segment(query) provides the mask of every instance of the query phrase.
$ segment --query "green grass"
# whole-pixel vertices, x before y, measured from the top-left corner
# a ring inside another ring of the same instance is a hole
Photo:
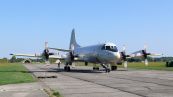
[[[52,90],[53,93],[52,96],[57,97],[62,97],[62,96],[58,91]]]
[[[133,63],[128,63],[128,68],[138,69],[142,69],[146,70],[144,69],[149,70],[160,70],[173,71],[173,67],[166,67],[165,64],[167,63],[163,62],[149,62],[149,65],[147,66],[144,65],[146,64],[139,62],[135,62]],[[119,67],[123,67],[123,65],[119,65],[121,66],[117,66]]]
[[[44,89],[44,90],[49,96],[50,97],[63,97],[59,92],[51,89]]]
[[[34,78],[31,74],[27,73],[27,69],[22,65],[18,63],[3,63],[5,64],[0,64],[0,85],[8,84],[23,83],[29,82],[33,82],[37,79],[34,79]]]
[[[135,69],[151,70],[162,70],[169,71],[173,71],[173,67],[166,67],[166,62],[149,62],[149,65],[147,66],[145,66],[145,64],[141,62],[136,62],[132,63],[128,62],[128,68]],[[76,64],[76,66],[85,66],[84,63],[80,62],[78,62],[74,64]],[[119,68],[123,68],[123,65],[118,65]],[[92,66],[94,65],[90,63],[89,65],[88,63],[88,66]],[[96,64],[96,66],[101,66],[98,64]]]
[[[144,63],[137,62],[135,63],[128,63],[128,68],[140,69],[153,70],[160,70],[173,71],[173,67],[166,67],[166,63],[164,62],[149,62],[149,65],[147,66],[146,67]]]

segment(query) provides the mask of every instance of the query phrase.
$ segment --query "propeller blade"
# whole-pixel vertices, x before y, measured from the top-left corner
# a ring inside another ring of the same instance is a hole
[[[45,61],[46,65],[49,65],[51,63],[49,61]]]
[[[125,44],[124,46],[123,44],[123,52],[125,52],[126,48]]]
[[[72,63],[72,68],[75,68],[76,67],[75,63]]]
[[[148,66],[148,60],[146,58],[145,60],[144,63],[145,61],[145,66]]]
[[[45,42],[45,50],[43,52],[44,59],[46,64],[50,64],[49,59],[49,55],[55,55],[53,53],[49,53],[48,42]]]
[[[48,42],[45,42],[45,49],[48,49]]]
[[[126,70],[128,66],[127,61],[124,61],[124,67]]]
[[[152,53],[148,56],[163,56],[163,54],[158,54]]]
[[[144,48],[145,52],[147,49],[147,45],[145,43]]]

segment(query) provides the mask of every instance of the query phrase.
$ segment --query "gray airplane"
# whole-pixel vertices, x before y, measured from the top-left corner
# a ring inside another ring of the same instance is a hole
[[[117,46],[113,43],[109,42],[101,44],[94,45],[88,46],[83,47],[79,45],[76,41],[75,36],[75,30],[73,29],[72,31],[70,43],[68,51],[67,49],[51,48],[48,49],[52,49],[60,51],[68,52],[68,53],[65,59],[66,61],[64,68],[65,71],[70,71],[70,65],[72,65],[72,63],[76,61],[80,61],[85,62],[85,66],[86,65],[89,63],[99,64],[104,68],[106,72],[110,72],[110,69],[117,69],[117,64],[123,63],[125,68],[127,68],[127,59],[133,57],[141,57],[145,59],[145,64],[148,64],[147,57],[150,56],[157,55],[155,54],[148,53],[147,54],[146,49],[142,50],[136,52],[131,54],[132,55],[127,55],[124,48],[122,52],[120,52],[117,48]],[[110,64],[112,65],[110,68]],[[93,68],[94,70],[94,67]]]

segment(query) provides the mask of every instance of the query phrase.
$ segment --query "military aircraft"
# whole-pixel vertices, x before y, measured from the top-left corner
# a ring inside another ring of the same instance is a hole
[[[110,64],[112,65],[111,69],[117,69],[117,64],[122,63],[123,63],[125,68],[127,68],[127,60],[128,58],[137,57],[141,57],[145,59],[145,64],[148,64],[147,58],[148,56],[157,55],[155,54],[149,53],[145,50],[147,49],[140,50],[136,52],[129,55],[126,54],[125,49],[125,48],[120,52],[117,48],[117,46],[113,43],[109,42],[101,44],[99,44],[88,46],[83,47],[79,45],[76,41],[75,36],[75,30],[73,29],[71,34],[71,38],[70,42],[69,49],[53,48],[48,48],[51,49],[57,50],[59,51],[68,52],[66,58],[65,57],[66,62],[64,68],[65,71],[70,71],[70,64],[71,66],[73,62],[78,61],[85,62],[86,66],[88,63],[92,63],[99,64],[104,68],[106,72],[110,72]],[[94,67],[93,68],[94,70]]]
[[[31,57],[39,58],[45,60],[46,63],[49,63],[49,58],[61,59],[61,56],[55,53],[51,52],[49,52],[48,46],[48,42],[45,42],[45,48],[41,54],[9,54],[13,56],[18,56]]]

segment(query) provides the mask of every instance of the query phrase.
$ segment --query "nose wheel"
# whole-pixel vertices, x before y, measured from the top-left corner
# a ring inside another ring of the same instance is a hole
[[[105,69],[106,74],[107,73],[111,72],[110,71],[109,67],[108,69]]]
[[[107,73],[111,72],[110,71],[109,65],[101,64],[104,69],[105,67],[105,72]]]

